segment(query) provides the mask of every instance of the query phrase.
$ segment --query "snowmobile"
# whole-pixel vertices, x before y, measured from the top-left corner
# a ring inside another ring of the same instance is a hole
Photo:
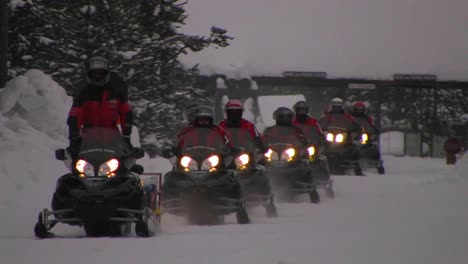
[[[155,213],[157,205],[148,203],[150,194],[145,193],[142,181],[138,175],[143,172],[143,167],[135,163],[136,159],[144,157],[143,149],[138,148],[130,149],[117,130],[109,128],[89,128],[83,131],[79,155],[77,160],[71,161],[70,155],[66,149],[55,150],[56,159],[64,161],[70,168],[71,172],[59,178],[52,200],[52,210],[44,209],[40,212],[34,229],[35,235],[39,238],[54,237],[50,230],[58,223],[83,226],[87,236],[93,237],[100,236],[128,236],[131,231],[131,223],[135,223],[135,233],[141,237],[153,236],[159,227],[159,219]]]
[[[361,127],[363,131],[361,135],[360,143],[361,163],[364,168],[376,168],[379,175],[380,174],[385,174],[385,169],[382,162],[378,142],[378,132],[368,121],[367,117],[363,116],[356,116],[355,114],[354,118],[358,123]]]
[[[233,156],[230,148],[226,145],[223,137],[209,128],[200,127],[186,133],[180,138],[178,147],[174,157],[170,159],[174,169],[165,175],[162,190],[162,206],[165,212],[186,217],[191,224],[208,225],[223,224],[225,215],[235,213],[239,224],[248,224],[250,221],[238,176],[234,169],[228,169],[233,161]]]
[[[250,207],[261,205],[265,207],[267,217],[277,217],[277,209],[275,205],[270,181],[266,174],[265,167],[259,164],[259,161],[263,158],[252,137],[246,129],[234,128],[227,128],[226,130],[233,145],[238,148],[239,152],[235,159],[236,166],[242,188],[246,196],[247,206],[252,206]]]
[[[269,149],[265,155],[267,167],[267,174],[270,178],[274,189],[278,191],[278,197],[280,200],[293,201],[296,195],[305,193],[309,194],[310,202],[315,203],[320,203],[320,197],[317,191],[308,161],[309,153],[313,152],[312,148],[305,149],[302,142],[294,136],[296,127],[283,126],[285,127],[276,127],[283,136],[281,138],[275,137],[269,137],[264,139]]]
[[[323,153],[323,148],[324,140],[323,136],[318,134],[315,128],[311,127],[306,127],[303,125],[295,125],[301,128],[309,144],[307,149],[308,153],[307,152],[310,168],[311,168],[314,181],[317,188],[323,188],[327,197],[334,198],[335,196],[333,188],[333,181],[330,176],[330,171],[327,158]]]
[[[351,134],[347,129],[340,127],[333,126],[329,126],[324,128],[324,132],[327,142],[324,149],[324,155],[327,157],[331,172],[337,175],[343,175],[347,169],[354,169],[354,174],[358,176],[363,176],[362,170],[359,163],[360,156],[360,152],[359,147],[355,142]]]

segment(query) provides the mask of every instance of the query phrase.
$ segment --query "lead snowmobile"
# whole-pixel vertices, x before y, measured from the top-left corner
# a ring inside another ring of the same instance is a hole
[[[135,164],[136,159],[144,157],[144,151],[138,148],[130,149],[124,141],[118,130],[108,128],[88,128],[83,131],[80,151],[77,160],[71,162],[69,153],[63,148],[56,151],[56,158],[70,165],[71,172],[59,178],[52,200],[52,210],[44,209],[40,212],[34,230],[36,236],[40,238],[52,237],[51,229],[59,222],[71,225],[83,226],[87,236],[122,236],[129,235],[131,231],[131,223],[135,223],[135,232],[138,236],[145,237],[154,235],[159,226],[158,218],[148,202],[149,198],[145,192],[142,182],[138,175],[143,172],[143,167]]]
[[[226,145],[224,137],[210,127],[192,127],[194,128],[184,132],[179,139],[177,150],[170,159],[174,169],[165,175],[162,190],[162,206],[165,212],[186,217],[191,224],[220,224],[224,222],[224,216],[235,212],[238,224],[246,224],[250,222],[246,209],[246,205],[239,180],[236,171],[229,168],[233,161],[233,155],[231,149]]]
[[[270,180],[266,174],[265,167],[258,163],[263,159],[263,153],[261,153],[249,132],[244,129],[238,128],[225,128],[233,145],[238,148],[240,153],[236,156],[235,162],[240,181],[244,192],[245,193],[248,206],[256,206],[261,205],[265,207],[267,217],[277,217],[277,209],[274,203],[274,200]]]

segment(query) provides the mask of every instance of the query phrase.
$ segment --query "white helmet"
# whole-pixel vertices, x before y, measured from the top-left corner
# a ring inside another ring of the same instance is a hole
[[[331,112],[343,112],[344,110],[344,101],[340,98],[336,97],[332,99],[330,103],[331,108]]]
[[[340,98],[338,97],[336,97],[332,99],[330,103],[331,106],[342,106],[344,105],[344,101]]]

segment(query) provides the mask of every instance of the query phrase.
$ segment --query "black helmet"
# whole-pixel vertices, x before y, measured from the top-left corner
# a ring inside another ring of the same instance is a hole
[[[86,62],[85,67],[86,75],[86,79],[88,83],[94,86],[100,87],[104,87],[109,82],[110,78],[110,68],[108,60],[102,57],[100,57],[96,56],[91,58]]]
[[[183,116],[188,123],[191,124],[193,123],[195,114],[201,106],[200,104],[196,102],[192,102],[186,106],[183,112]]]
[[[193,125],[197,127],[206,127],[213,126],[214,120],[214,114],[212,109],[208,107],[204,106],[199,106],[193,113]]]
[[[286,107],[279,107],[274,111],[273,116],[274,120],[275,120],[277,125],[291,125],[294,114],[292,110]]]
[[[304,121],[307,119],[309,111],[309,105],[304,101],[299,101],[295,103],[293,107],[295,112],[296,119],[297,119],[300,121]]]

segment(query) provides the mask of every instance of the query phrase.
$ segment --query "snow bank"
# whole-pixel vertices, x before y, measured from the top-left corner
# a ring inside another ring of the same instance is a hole
[[[65,121],[72,101],[72,98],[66,94],[65,90],[49,77],[49,76],[38,70],[30,70],[23,75],[8,82],[5,88],[0,91],[0,113],[6,117],[17,120],[22,119],[33,128],[45,133],[54,138],[64,138],[68,133],[67,126]]]
[[[380,139],[380,145],[381,153],[384,154],[400,156],[405,154],[404,153],[405,149],[404,148],[404,133],[399,131],[388,131],[390,132],[383,133],[381,134]]]

